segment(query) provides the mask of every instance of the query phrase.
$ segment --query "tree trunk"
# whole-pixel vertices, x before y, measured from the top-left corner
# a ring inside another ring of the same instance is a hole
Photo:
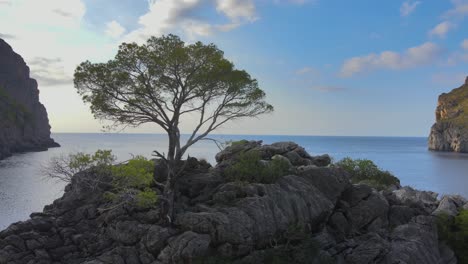
[[[167,176],[164,190],[163,195],[164,201],[166,202],[165,215],[169,223],[172,223],[174,218],[175,190],[175,184],[177,175],[178,167],[180,160],[177,160],[178,154],[176,153],[176,149],[178,142],[178,138],[175,132],[168,132],[169,140],[169,145],[167,159]]]

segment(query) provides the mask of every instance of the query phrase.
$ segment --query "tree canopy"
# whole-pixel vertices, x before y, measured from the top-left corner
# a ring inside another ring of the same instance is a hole
[[[273,107],[265,101],[265,93],[259,87],[258,82],[245,71],[236,69],[233,64],[225,58],[223,52],[213,44],[206,45],[200,42],[187,44],[174,34],[160,37],[152,37],[144,44],[122,43],[115,58],[105,63],[92,63],[88,61],[81,63],[76,69],[74,79],[75,86],[85,102],[90,103],[94,116],[99,119],[113,121],[113,125],[136,126],[146,123],[156,123],[168,133],[170,144],[168,159],[180,159],[189,147],[228,121],[245,117],[252,117],[273,111]],[[186,143],[181,147],[179,126],[182,116],[188,114],[197,121]]]

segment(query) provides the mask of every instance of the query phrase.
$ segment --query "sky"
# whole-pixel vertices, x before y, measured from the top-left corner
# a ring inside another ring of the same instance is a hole
[[[0,0],[0,37],[6,40],[25,60],[31,69],[32,77],[38,79],[41,101],[47,108],[53,132],[101,132],[103,123],[93,118],[88,105],[84,104],[73,85],[73,73],[77,65],[82,61],[103,62],[113,58],[121,42],[143,43],[151,36],[159,36],[170,33],[178,35],[189,44],[198,41],[216,44],[239,69],[244,69],[259,81],[260,87],[267,93],[267,100],[276,108],[274,113],[256,118],[238,120],[217,130],[218,134],[323,135],[354,136],[427,136],[434,121],[438,95],[460,86],[468,74],[468,0],[430,0],[411,1],[389,0],[357,0],[351,1],[333,0],[120,0]],[[124,130],[128,133],[161,133],[161,129],[153,124]],[[182,124],[182,132],[189,133],[193,124],[188,120]]]

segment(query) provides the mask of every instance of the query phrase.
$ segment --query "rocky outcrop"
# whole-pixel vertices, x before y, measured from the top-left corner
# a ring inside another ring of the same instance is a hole
[[[449,93],[444,93],[439,96],[437,109],[436,110],[436,123],[432,126],[429,138],[429,149],[440,151],[468,152],[468,76],[465,83],[460,87],[453,90]]]
[[[0,159],[7,157],[16,152],[35,151],[46,150],[50,147],[55,147],[59,145],[50,138],[50,127],[46,109],[39,101],[39,92],[36,80],[30,78],[30,73],[28,67],[20,55],[16,54],[6,42],[0,39],[0,141]]]
[[[178,185],[177,193],[176,216],[172,224],[168,225],[157,207],[143,210],[128,204],[112,205],[102,197],[110,187],[104,184],[96,190],[80,184],[92,174],[77,174],[66,188],[65,194],[51,205],[45,207],[44,212],[32,214],[30,220],[13,224],[0,233],[0,263],[85,263],[89,264],[120,263],[253,263],[425,263],[429,264],[456,263],[453,251],[438,240],[435,212],[452,212],[468,205],[466,200],[458,196],[446,197],[439,202],[435,193],[418,191],[406,186],[395,190],[378,191],[366,185],[351,183],[348,174],[340,168],[328,164],[326,156],[312,157],[300,146],[289,142],[266,145],[254,141],[229,148],[217,155],[218,165],[210,169],[206,166],[197,166],[192,158],[191,163],[196,170],[185,172]],[[295,151],[307,165],[292,166],[290,175],[284,176],[271,184],[226,182],[222,171],[231,165],[242,151],[260,151],[266,164],[279,155],[294,163],[298,156],[287,154]]]

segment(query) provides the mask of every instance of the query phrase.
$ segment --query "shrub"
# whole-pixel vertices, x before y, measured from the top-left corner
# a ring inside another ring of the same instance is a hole
[[[81,152],[60,156],[52,158],[48,165],[43,168],[43,173],[49,178],[67,182],[71,182],[73,178],[90,187],[95,189],[104,182],[111,185],[111,190],[105,192],[103,198],[108,201],[117,202],[133,202],[138,206],[144,208],[148,208],[155,205],[157,201],[157,194],[151,188],[153,181],[154,162],[142,156],[137,156],[124,164],[114,165],[116,159],[111,150],[98,150],[93,155]],[[86,174],[82,177],[74,177],[77,173]]]
[[[393,185],[399,185],[400,183],[399,179],[387,171],[381,170],[373,161],[365,159],[358,159],[354,160],[348,157],[341,160],[334,165],[340,167],[346,171],[351,174],[351,181],[354,183],[364,183],[369,185],[379,190],[385,189]]]
[[[153,180],[154,165],[153,161],[149,160],[142,156],[137,156],[130,160],[125,164],[114,166],[112,169],[112,174],[114,178],[114,183],[116,187],[125,188],[141,188],[149,187]]]
[[[113,200],[125,202],[128,200],[129,194],[134,203],[139,207],[144,208],[149,208],[155,206],[158,200],[157,193],[150,188],[153,182],[154,162],[142,156],[137,156],[124,164],[118,165],[112,167],[113,184],[114,188],[113,193],[114,193]]]
[[[140,191],[136,194],[135,199],[137,206],[138,206],[142,208],[150,208],[155,206],[158,200],[158,198],[157,193],[150,188],[146,188],[142,191]]]
[[[441,214],[437,216],[437,224],[439,239],[445,242],[454,252],[460,264],[468,264],[468,210],[462,209],[457,216],[451,217],[445,214]]]
[[[98,150],[93,155],[80,152],[57,156],[52,158],[47,165],[42,167],[42,174],[46,176],[46,178],[67,182],[68,183],[72,181],[74,175],[78,173],[93,173],[93,177],[88,176],[79,178],[80,181],[89,187],[94,189],[102,182],[102,178],[106,176],[110,173],[110,168],[117,158],[112,154],[111,150]]]
[[[258,183],[271,183],[276,182],[279,178],[288,174],[290,167],[289,163],[285,160],[277,159],[266,162],[261,160],[260,152],[252,150],[253,151],[241,152],[238,156],[236,162],[226,169],[225,176],[231,181]]]

